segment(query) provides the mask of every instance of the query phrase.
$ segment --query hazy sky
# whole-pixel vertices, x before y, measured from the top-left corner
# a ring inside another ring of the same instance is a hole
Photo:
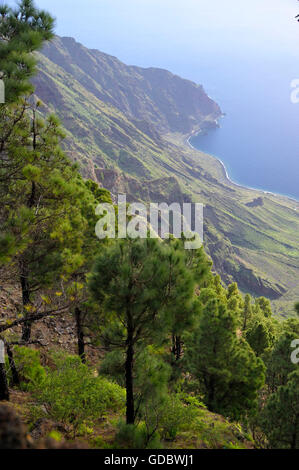
[[[85,45],[117,56],[125,62],[141,65],[151,65],[182,69],[183,62],[197,55],[209,53],[219,57],[241,58],[246,55],[254,55],[262,59],[291,55],[299,59],[299,26],[293,18],[299,11],[299,3],[295,0],[158,0],[36,0],[39,7],[49,10],[57,19],[56,33],[65,36],[72,36]],[[14,4],[13,0],[7,3]]]

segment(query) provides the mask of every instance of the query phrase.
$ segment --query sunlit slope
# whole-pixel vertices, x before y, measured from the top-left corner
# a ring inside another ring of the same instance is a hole
[[[40,56],[40,74],[35,81],[37,94],[45,104],[43,112],[53,111],[59,115],[67,132],[65,148],[72,159],[79,162],[84,175],[96,180],[115,194],[125,191],[129,200],[174,201],[182,202],[191,200],[205,204],[205,244],[214,261],[214,266],[226,283],[236,280],[241,289],[256,295],[266,295],[272,299],[275,310],[284,315],[291,313],[294,301],[299,299],[299,204],[286,198],[242,188],[231,183],[226,178],[222,165],[214,158],[189,148],[186,143],[187,135],[203,126],[211,126],[221,112],[218,106],[208,98],[201,87],[159,69],[143,69],[127,66],[116,59],[100,52],[88,50],[70,38],[57,38]]]

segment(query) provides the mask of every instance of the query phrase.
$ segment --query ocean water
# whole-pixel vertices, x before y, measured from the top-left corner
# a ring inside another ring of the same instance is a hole
[[[204,86],[209,95],[219,103],[225,116],[219,120],[220,127],[190,139],[190,143],[196,148],[220,158],[225,165],[230,178],[235,182],[246,186],[286,195],[299,200],[299,104],[294,104],[291,100],[292,91],[291,84],[292,80],[299,78],[299,64],[294,58],[290,57],[282,60],[255,61],[232,64],[231,71],[224,67],[205,69]],[[194,76],[197,71],[193,70]]]

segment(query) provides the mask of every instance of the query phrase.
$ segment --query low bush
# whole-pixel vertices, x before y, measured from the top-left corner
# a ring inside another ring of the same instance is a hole
[[[93,371],[88,368],[77,356],[70,356],[57,364],[57,369],[52,371],[48,370],[45,378],[38,388],[34,391],[34,397],[39,405],[45,410],[45,414],[52,419],[64,425],[67,430],[75,435],[77,435],[80,428],[84,425],[88,426],[93,424],[95,420],[102,418],[109,412],[114,411],[122,411],[125,405],[125,391],[118,385],[110,382],[104,378],[94,376]]]
[[[20,388],[25,391],[29,391],[34,389],[38,387],[42,384],[46,377],[46,370],[41,364],[39,351],[22,346],[14,346],[14,360],[19,377],[20,381]],[[11,381],[11,372],[9,369],[8,374],[8,380]]]
[[[125,449],[157,449],[162,448],[159,435],[156,431],[150,435],[148,434],[148,430],[144,422],[134,426],[133,424],[127,425],[124,421],[120,421],[118,425],[118,430],[115,442],[116,448]]]
[[[199,405],[197,400],[187,403],[183,403],[179,395],[169,395],[163,404],[163,408],[161,410],[161,415],[159,421],[159,429],[161,433],[162,438],[168,440],[174,440],[176,437],[178,432],[181,431],[190,426],[197,415],[197,409]]]

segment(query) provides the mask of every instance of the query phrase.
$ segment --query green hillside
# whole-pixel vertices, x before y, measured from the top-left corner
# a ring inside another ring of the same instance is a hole
[[[174,201],[191,200],[205,204],[205,248],[214,261],[214,267],[226,283],[237,281],[241,289],[256,296],[265,295],[272,300],[274,311],[285,317],[292,312],[294,301],[299,298],[299,203],[284,197],[240,187],[227,180],[223,167],[215,158],[194,150],[187,145],[188,135],[204,127],[214,126],[221,112],[217,104],[207,97],[202,87],[160,69],[144,69],[125,65],[115,58],[94,50],[89,50],[72,39],[58,37],[52,42],[47,44],[39,58],[39,75],[34,80],[37,95],[45,105],[42,112],[56,111],[67,132],[65,147],[69,156],[80,163],[82,175],[92,178],[115,194],[126,191],[129,200]]]

